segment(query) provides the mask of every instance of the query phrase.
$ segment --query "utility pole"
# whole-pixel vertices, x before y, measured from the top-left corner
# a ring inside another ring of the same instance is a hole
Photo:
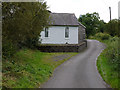
[[[109,7],[110,13],[110,22],[111,20],[111,7]]]
[[[120,0],[118,3],[118,18],[120,21]]]

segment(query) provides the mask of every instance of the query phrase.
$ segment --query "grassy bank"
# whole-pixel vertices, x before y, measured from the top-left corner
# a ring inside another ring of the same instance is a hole
[[[2,84],[3,82],[3,87],[12,88],[36,88],[40,87],[40,85],[49,79],[49,78],[52,74],[55,68],[59,65],[73,56],[77,54],[78,53],[44,53],[37,50],[36,50],[25,49],[18,52],[11,58],[8,59],[10,60],[3,60],[3,79]]]
[[[94,39],[96,39],[106,44],[107,47],[106,48],[101,54],[98,58],[97,62],[97,66],[98,70],[102,77],[105,82],[109,84],[111,88],[120,88],[120,83],[119,85],[120,79],[120,71],[119,67],[120,59],[118,58],[120,58],[119,54],[120,56],[119,48],[120,50],[120,45],[118,43],[120,39],[117,37],[112,37],[108,35],[103,34],[99,35],[101,34],[98,34],[94,36]]]
[[[118,88],[118,83],[119,85],[118,78],[118,71],[114,70],[114,65],[110,64],[109,65],[109,60],[107,59],[105,55],[106,54],[105,51],[107,50],[104,50],[102,54],[101,52],[101,54],[98,58],[97,62],[97,66],[98,70],[102,77],[105,82],[110,85],[111,88]]]

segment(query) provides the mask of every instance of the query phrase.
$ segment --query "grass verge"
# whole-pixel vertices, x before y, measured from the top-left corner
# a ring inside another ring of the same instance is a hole
[[[114,89],[120,90],[120,82],[119,84],[120,80],[120,72],[119,65],[120,61],[119,57],[120,59],[120,54],[119,50],[120,50],[119,42],[120,38],[116,37],[112,37],[106,38],[105,39],[100,37],[101,35],[96,34],[96,36],[95,36],[91,39],[96,39],[103,43],[105,43],[107,47],[106,48],[101,54],[98,58],[97,62],[97,66],[98,70],[102,77],[105,82],[109,84],[111,88],[116,88]]]
[[[114,67],[115,66],[108,63],[109,62],[105,55],[106,53],[105,54],[106,50],[104,50],[98,58],[97,62],[97,66],[98,70],[102,77],[105,82],[110,85],[111,88],[118,88],[119,87],[118,76],[118,71],[116,71],[113,69]]]
[[[54,70],[54,69],[65,61],[69,59],[73,56],[77,54],[78,53],[44,53],[37,50],[36,50],[25,49],[18,52],[11,58],[8,59],[10,60],[3,60],[2,64],[3,66],[3,72],[2,77],[3,79],[2,84],[3,88],[36,88],[41,87],[39,86],[50,78],[48,77],[51,77]],[[61,58],[62,57],[64,58]]]

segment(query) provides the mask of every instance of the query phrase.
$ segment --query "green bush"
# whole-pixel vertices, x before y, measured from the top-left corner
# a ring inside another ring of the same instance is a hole
[[[108,47],[106,51],[106,57],[108,58],[109,64],[113,65],[115,67],[112,69],[117,70],[118,68],[118,63],[120,63],[120,61],[118,57],[118,56],[120,53],[118,52],[119,50],[118,49],[119,47],[118,42],[119,38],[117,37],[113,37],[113,39],[112,37],[108,43]]]
[[[96,37],[92,36],[89,36],[90,39],[94,39]]]
[[[4,43],[3,41],[2,48],[2,55],[3,59],[8,58],[9,58],[14,55],[14,54],[17,50],[16,45],[15,45],[10,41],[5,41]]]
[[[114,36],[116,37],[111,37],[110,40],[111,42],[116,41],[120,40],[119,39],[119,37]]]
[[[110,36],[109,34],[105,34],[100,38],[103,40],[107,40],[111,37]]]
[[[98,58],[97,62],[97,66],[100,73],[102,77],[106,82],[107,83],[111,86],[111,88],[120,88],[120,86],[118,82],[120,81],[120,73],[119,75],[120,71],[119,65],[120,63],[120,58],[119,60],[120,56],[120,51],[119,53],[120,49],[120,44],[119,46],[120,38],[118,37],[110,37],[110,39],[108,40],[100,40],[104,43],[105,43],[107,47],[106,48],[101,54]],[[119,90],[120,90],[120,89],[117,89]]]
[[[95,35],[95,39],[96,38],[103,40],[108,40],[110,37],[110,35],[105,33],[98,33]]]

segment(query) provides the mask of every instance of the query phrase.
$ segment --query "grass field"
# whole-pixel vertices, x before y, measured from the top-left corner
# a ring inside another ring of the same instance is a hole
[[[37,50],[36,50],[25,49],[18,52],[11,58],[8,59],[10,60],[3,60],[3,79],[2,84],[4,88],[36,88],[41,87],[39,86],[50,78],[48,77],[51,77],[54,70],[54,69],[65,61],[69,59],[73,56],[77,54],[78,53],[44,53]],[[62,57],[64,58],[61,58]]]

